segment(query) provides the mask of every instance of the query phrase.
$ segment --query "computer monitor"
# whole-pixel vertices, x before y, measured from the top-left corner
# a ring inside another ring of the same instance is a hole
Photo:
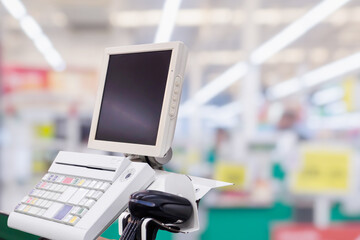
[[[91,125],[88,147],[101,150],[145,156],[163,157],[171,146],[175,130],[178,110],[187,55],[187,49],[181,41],[165,43],[125,46],[105,49],[101,77]]]

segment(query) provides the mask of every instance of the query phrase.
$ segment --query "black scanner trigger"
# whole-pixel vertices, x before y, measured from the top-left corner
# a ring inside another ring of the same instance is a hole
[[[174,194],[171,194],[159,191],[151,190],[137,192],[132,194],[129,201],[129,208],[130,214],[129,223],[133,226],[127,226],[120,240],[135,240],[141,239],[141,226],[145,226],[146,236],[146,240],[154,240],[159,229],[174,232],[179,232],[180,228],[177,224],[185,222],[190,219],[193,213],[193,208],[191,202],[187,199]]]
[[[176,195],[154,190],[147,190],[132,194],[129,203],[129,209],[131,214],[140,218],[143,217],[149,218],[153,218],[163,223],[167,223],[184,222],[188,220],[191,216],[193,212],[192,204],[189,200],[183,197]]]

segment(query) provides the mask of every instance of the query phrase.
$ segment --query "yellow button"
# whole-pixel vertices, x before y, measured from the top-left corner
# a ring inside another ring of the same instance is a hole
[[[77,185],[80,186],[84,184],[85,180],[86,179],[81,179],[78,183]]]
[[[78,218],[79,217],[75,216],[71,219],[70,219],[69,223],[74,223]]]
[[[31,207],[29,206],[30,205],[26,206],[24,210],[22,211],[27,212],[29,211]]]

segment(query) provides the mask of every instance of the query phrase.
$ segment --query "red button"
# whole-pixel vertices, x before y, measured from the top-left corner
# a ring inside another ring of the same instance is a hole
[[[67,177],[61,182],[65,184],[70,184],[72,182],[73,178]]]

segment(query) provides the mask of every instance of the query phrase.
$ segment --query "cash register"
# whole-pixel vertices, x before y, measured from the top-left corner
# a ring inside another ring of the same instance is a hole
[[[226,183],[163,171],[162,166],[172,159],[171,146],[175,130],[187,56],[187,47],[181,42],[164,43],[115,47],[105,49],[97,97],[94,110],[88,144],[88,148],[124,153],[124,157],[60,151],[45,175],[18,204],[10,215],[8,221],[9,227],[51,239],[94,239],[126,211],[130,197],[133,193],[142,190],[160,191],[184,197],[191,203],[194,210],[189,220],[178,227],[184,232],[196,231],[199,227],[196,203],[212,188],[228,185]]]

